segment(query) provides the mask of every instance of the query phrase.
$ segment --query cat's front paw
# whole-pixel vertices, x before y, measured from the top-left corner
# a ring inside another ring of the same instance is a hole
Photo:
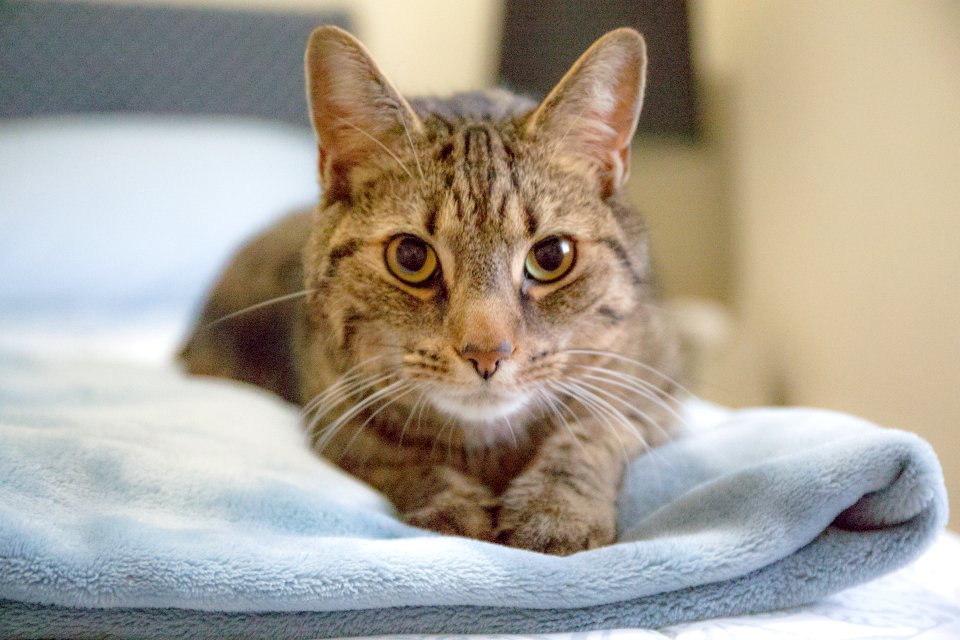
[[[518,487],[505,493],[499,516],[496,541],[506,545],[554,555],[566,555],[611,544],[616,540],[616,521],[614,505],[604,500],[590,499],[562,486],[549,486],[540,491]]]
[[[403,514],[402,519],[411,525],[449,535],[454,535],[488,541],[492,541],[494,536],[494,512],[497,506],[495,499],[463,495],[449,490],[433,496],[425,506]]]

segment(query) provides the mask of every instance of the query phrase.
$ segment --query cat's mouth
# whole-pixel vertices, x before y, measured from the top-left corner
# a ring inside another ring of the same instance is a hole
[[[515,392],[508,394],[487,389],[482,389],[464,393],[455,393],[440,391],[435,391],[429,395],[430,401],[437,409],[462,421],[480,424],[499,421],[519,412],[527,405],[528,395],[522,392]]]

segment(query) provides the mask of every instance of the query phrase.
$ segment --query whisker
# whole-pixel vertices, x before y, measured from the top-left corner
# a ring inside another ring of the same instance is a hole
[[[210,329],[222,323],[237,317],[241,315],[264,307],[302,297],[303,297],[317,290],[313,289],[307,289],[297,292],[288,294],[259,302],[234,312],[227,314],[207,323],[198,329],[197,332],[202,332]]]
[[[307,432],[312,435],[316,430],[317,426],[325,415],[352,397],[365,394],[372,388],[395,375],[396,369],[388,371],[375,373],[350,383],[342,388],[333,390],[331,394],[323,399],[311,411],[316,411],[307,428]]]
[[[329,390],[329,395],[320,399],[307,413],[315,412],[310,425],[311,429],[319,419],[351,397],[363,393],[368,389],[385,380],[389,379],[394,373],[376,374],[354,381],[339,388]]]
[[[627,357],[615,352],[600,350],[578,349],[560,350],[560,353],[578,355],[590,355],[603,356],[639,367],[661,377],[664,380],[670,383],[694,399],[697,395],[682,385],[680,382],[652,366],[648,364],[632,358]]]
[[[580,393],[584,394],[596,402],[600,403],[605,407],[606,411],[612,412],[612,415],[634,435],[643,446],[646,455],[656,456],[657,452],[656,448],[649,445],[637,427],[624,414],[602,398],[589,390],[582,387],[583,383],[572,380],[571,381]],[[648,415],[627,404],[623,399],[618,396],[613,396],[622,403],[634,410],[637,410],[648,423],[667,437],[668,435],[658,422]],[[607,390],[598,389],[608,395],[613,395]]]
[[[354,434],[340,454],[342,456],[346,455],[356,440],[371,421],[379,414],[397,402],[402,398],[414,390],[414,386],[407,381],[406,387],[402,387],[396,390],[401,391],[396,395],[387,399],[385,403],[379,407],[369,415],[365,421],[357,427]],[[366,467],[372,452],[368,452],[368,454],[360,464],[359,468],[362,469]]]
[[[433,445],[431,447],[430,458],[433,458],[436,448],[440,438],[448,427],[453,428],[453,416],[448,416],[442,427],[436,433],[434,437]]]
[[[421,180],[425,180],[420,161],[415,147],[412,140],[406,120],[406,118],[399,114],[400,118],[408,144],[412,153],[413,154],[418,171]]]
[[[629,464],[630,456],[627,451],[625,444],[620,436],[616,427],[611,423],[607,413],[602,410],[602,406],[591,399],[588,394],[575,385],[554,381],[553,384],[559,388],[572,398],[576,400],[593,415],[602,421],[610,431],[617,439],[623,452],[625,465]],[[615,418],[617,414],[615,410],[611,413]],[[641,438],[641,442],[645,444]]]
[[[403,444],[403,439],[407,429],[411,423],[413,416],[418,410],[420,405],[425,399],[428,392],[427,390],[423,390],[409,411],[408,416],[402,427],[398,440],[398,448],[402,448]]]
[[[625,485],[628,491],[630,488],[630,476],[625,472],[630,463],[630,458],[627,452],[624,444],[617,433],[617,431],[607,424],[609,429],[610,427],[620,443],[621,450],[624,455],[624,465],[625,471],[623,476],[627,484]],[[582,451],[586,452],[586,449],[574,432],[565,419],[564,421],[570,434],[580,447]],[[558,399],[563,407],[567,406],[558,397]],[[592,412],[590,413],[595,413],[588,408]]]
[[[682,414],[676,410],[668,403],[657,395],[657,391],[661,391],[665,395],[676,402],[681,402],[655,386],[641,379],[614,371],[580,365],[574,365],[596,371],[604,375],[581,374],[581,378],[606,383],[636,393],[642,397],[653,402],[676,418],[678,422],[688,429],[689,425]],[[628,379],[633,377],[635,382],[622,382],[621,379]]]
[[[385,353],[365,360],[353,366],[342,374],[331,384],[301,407],[301,418],[309,414],[314,406],[322,402],[323,398],[335,390],[343,388],[347,383],[355,380],[358,376],[362,376],[363,372],[358,370],[363,366],[372,362],[388,357]]]
[[[333,422],[324,427],[322,436],[316,441],[315,446],[317,450],[322,452],[325,447],[331,441],[335,434],[361,412],[382,398],[383,396],[391,393],[401,386],[408,383],[402,381],[394,381],[381,389],[373,393],[348,409]]]
[[[538,389],[537,391],[542,395],[548,407],[552,409],[554,414],[558,416],[562,425],[582,452],[587,456],[587,450],[579,438],[577,438],[570,424],[560,410],[555,406],[554,402],[559,403],[560,407],[564,408],[572,412],[563,402],[561,398],[553,396],[549,391]]]
[[[519,443],[516,434],[508,416],[503,416],[502,418],[505,422],[508,428],[512,441],[514,448],[517,449],[519,448]]]
[[[622,397],[608,390],[593,384],[579,380],[579,384],[592,392],[602,394],[607,397],[618,402],[630,410],[635,412],[648,424],[659,431],[665,438],[669,438],[668,432],[651,416],[646,412],[628,402]],[[612,381],[603,381],[607,383]]]
[[[414,176],[403,163],[395,153],[388,148],[385,144],[363,129],[345,118],[337,117],[337,121],[341,122],[349,126],[368,138],[382,148],[404,171],[412,180]]]
[[[683,406],[683,400],[658,385],[639,377],[619,370],[588,365],[573,364],[570,366],[608,376],[612,379],[622,380],[621,384],[625,384],[634,388],[643,390],[651,394],[651,398],[656,398],[662,401],[671,400],[679,406]]]

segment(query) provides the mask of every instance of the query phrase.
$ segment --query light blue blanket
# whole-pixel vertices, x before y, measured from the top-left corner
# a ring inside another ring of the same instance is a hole
[[[381,497],[313,456],[302,441],[296,411],[256,390],[225,382],[183,378],[173,371],[94,362],[46,362],[0,355],[0,637],[78,637],[107,634],[143,638],[178,637],[295,638],[386,633],[540,632],[638,626],[645,627],[801,605],[905,565],[918,555],[946,523],[946,501],[941,471],[930,446],[912,434],[877,427],[846,415],[808,409],[762,409],[719,414],[719,425],[709,411],[691,409],[694,434],[639,459],[631,466],[620,501],[619,544],[562,558],[420,531],[398,523]]]

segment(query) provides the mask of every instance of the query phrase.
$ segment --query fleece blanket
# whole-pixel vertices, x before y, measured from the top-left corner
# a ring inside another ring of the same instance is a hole
[[[691,409],[692,433],[632,463],[619,502],[619,543],[562,558],[427,532],[401,524],[381,496],[309,453],[301,434],[296,410],[255,389],[228,382],[185,378],[174,371],[98,362],[50,362],[0,355],[0,637],[169,637],[304,638],[389,633],[550,632],[638,626],[647,627],[800,605],[903,566],[918,555],[946,523],[946,503],[941,471],[931,448],[918,437],[840,414],[808,409],[757,409],[708,415]]]

